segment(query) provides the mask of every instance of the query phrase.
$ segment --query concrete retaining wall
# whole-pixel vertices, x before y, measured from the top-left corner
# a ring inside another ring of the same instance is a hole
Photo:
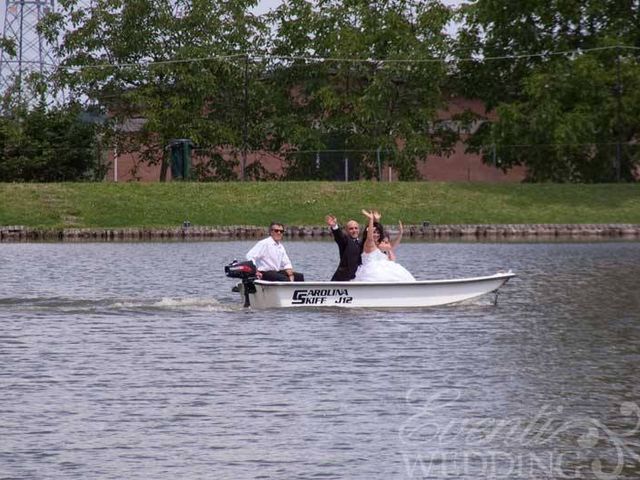
[[[430,239],[500,240],[573,238],[612,239],[620,238],[640,239],[640,224],[515,224],[511,225],[405,225],[405,238]],[[75,228],[55,230],[29,228],[22,226],[0,226],[0,241],[102,241],[182,239],[248,239],[265,237],[268,233],[268,227],[242,226],[196,226],[154,229],[148,228],[100,229]],[[288,226],[285,235],[289,238],[320,238],[331,236],[328,227]]]

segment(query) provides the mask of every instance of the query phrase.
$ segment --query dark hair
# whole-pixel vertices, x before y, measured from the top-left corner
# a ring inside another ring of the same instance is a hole
[[[374,221],[373,223],[374,229],[378,231],[380,235],[379,238],[382,239],[385,235],[383,226],[381,223]],[[368,230],[368,224],[367,226],[364,230],[360,250],[363,251],[365,243],[366,243]]]
[[[270,232],[275,225],[280,226],[283,228],[284,228],[284,224],[280,222],[273,221],[270,223],[269,230]]]

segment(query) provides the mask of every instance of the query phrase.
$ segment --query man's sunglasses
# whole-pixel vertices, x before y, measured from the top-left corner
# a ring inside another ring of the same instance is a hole
[[[282,229],[272,228],[272,232],[279,233],[283,233],[284,231],[284,229]]]

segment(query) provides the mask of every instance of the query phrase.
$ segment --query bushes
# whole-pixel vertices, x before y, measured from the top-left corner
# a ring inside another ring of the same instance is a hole
[[[77,106],[73,105],[60,109],[46,109],[42,106],[32,110],[21,110],[10,116],[0,118],[0,182],[52,182],[102,179],[105,167],[100,160],[100,153],[98,149],[95,124],[80,120],[81,109]]]

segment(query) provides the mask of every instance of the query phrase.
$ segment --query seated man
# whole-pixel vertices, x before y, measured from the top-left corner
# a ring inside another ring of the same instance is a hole
[[[294,272],[291,262],[282,243],[284,228],[282,223],[272,222],[270,226],[270,236],[258,242],[246,255],[247,260],[253,261],[257,269],[257,278],[269,281],[304,281],[304,277],[302,273]]]

